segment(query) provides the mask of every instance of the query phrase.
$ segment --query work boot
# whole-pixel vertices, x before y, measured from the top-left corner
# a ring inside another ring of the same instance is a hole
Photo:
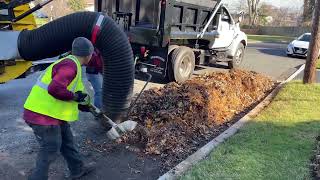
[[[79,179],[79,178],[84,176],[90,173],[95,170],[96,166],[96,163],[92,162],[90,163],[89,163],[83,166],[81,169],[79,173],[73,174],[70,175],[70,179],[75,180]]]

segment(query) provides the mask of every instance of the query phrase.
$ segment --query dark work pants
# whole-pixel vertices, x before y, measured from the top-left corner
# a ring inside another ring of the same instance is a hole
[[[50,164],[55,161],[60,153],[61,153],[67,162],[71,174],[79,174],[83,165],[83,162],[79,153],[76,149],[74,144],[73,135],[71,131],[69,123],[64,122],[62,125],[54,126],[45,126],[29,124],[29,125],[33,130],[40,147],[39,154],[38,152],[36,163],[36,167],[32,173],[29,177],[29,180],[48,180],[48,172]]]

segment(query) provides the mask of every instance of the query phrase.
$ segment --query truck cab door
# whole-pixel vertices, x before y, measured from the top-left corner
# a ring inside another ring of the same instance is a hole
[[[216,32],[217,30],[218,35],[214,38],[214,41],[211,48],[224,48],[229,47],[232,43],[236,33],[236,26],[232,18],[232,17],[225,7],[222,7],[220,13],[221,14],[217,14],[218,18],[218,26]]]

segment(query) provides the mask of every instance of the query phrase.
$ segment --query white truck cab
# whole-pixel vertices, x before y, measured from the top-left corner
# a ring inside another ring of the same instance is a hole
[[[212,42],[212,46],[210,48],[213,50],[217,50],[221,51],[221,49],[225,49],[226,54],[225,59],[220,59],[220,61],[227,61],[230,68],[235,68],[239,67],[243,60],[245,47],[247,46],[247,35],[243,32],[240,29],[240,23],[242,19],[242,13],[238,13],[239,19],[235,22],[228,10],[228,9],[221,4],[220,10],[217,13],[215,18],[217,18],[217,29],[212,31],[215,31],[217,34]]]

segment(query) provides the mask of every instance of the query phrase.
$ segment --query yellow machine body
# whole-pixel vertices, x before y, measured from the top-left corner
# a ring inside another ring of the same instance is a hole
[[[4,83],[17,78],[24,74],[32,66],[32,62],[30,62],[22,60],[15,60],[15,62],[10,61],[8,62],[2,62],[2,64],[0,64],[0,83]],[[37,27],[35,18],[32,14],[17,22],[12,24],[12,28],[11,30],[21,31],[25,29],[31,30],[36,28]],[[18,16],[29,10],[30,8],[29,4],[25,4],[14,8],[14,12],[15,16]],[[3,26],[10,24],[12,22],[6,21],[0,21],[0,25]],[[9,0],[7,1],[8,4]],[[1,58],[0,61],[1,63]]]

